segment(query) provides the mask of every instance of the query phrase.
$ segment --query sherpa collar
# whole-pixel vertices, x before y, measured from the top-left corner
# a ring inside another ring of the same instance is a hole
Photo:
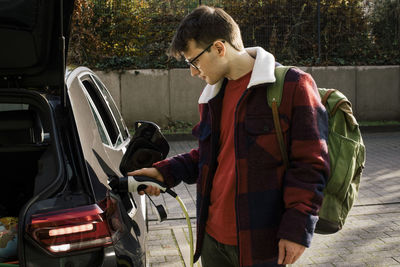
[[[275,59],[273,55],[260,47],[253,47],[251,48],[246,48],[246,52],[255,58],[255,63],[252,72],[249,84],[248,84],[247,88],[260,84],[267,83],[271,83],[275,82],[275,77],[274,73],[275,65]],[[199,99],[199,104],[208,103],[209,100],[216,96],[221,88],[224,79],[222,79],[215,84],[211,85],[207,84],[202,93]]]

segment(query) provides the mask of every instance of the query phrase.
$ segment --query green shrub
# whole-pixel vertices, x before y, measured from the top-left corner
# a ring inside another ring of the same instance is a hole
[[[374,45],[376,58],[378,64],[384,64],[389,63],[400,64],[400,0],[375,0],[371,5],[369,16],[371,27],[371,40]]]
[[[190,134],[193,127],[193,124],[189,122],[180,120],[172,120],[172,118],[168,117],[167,117],[168,122],[167,126],[163,127],[161,129],[163,133],[168,134],[174,134],[178,133],[183,134]]]

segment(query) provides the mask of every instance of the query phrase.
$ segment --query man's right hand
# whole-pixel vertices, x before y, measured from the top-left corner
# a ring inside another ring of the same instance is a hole
[[[163,183],[164,183],[164,179],[162,175],[156,168],[152,167],[153,168],[144,168],[127,173],[128,176],[145,176],[156,179],[157,180]],[[156,195],[156,196],[160,195],[160,189],[156,187],[151,186],[146,186],[148,187],[143,191],[137,192],[141,195],[145,194],[143,193],[145,192],[149,195]]]

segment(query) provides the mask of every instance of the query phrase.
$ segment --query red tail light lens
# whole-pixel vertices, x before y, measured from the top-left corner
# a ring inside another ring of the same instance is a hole
[[[34,214],[31,218],[31,222],[28,226],[27,232],[38,242],[49,251],[53,253],[63,253],[71,251],[103,246],[109,246],[112,242],[111,237],[104,212],[97,204],[55,211],[46,213]]]

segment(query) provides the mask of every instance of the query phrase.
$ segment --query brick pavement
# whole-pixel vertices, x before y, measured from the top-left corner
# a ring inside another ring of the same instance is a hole
[[[380,133],[364,133],[363,136],[367,151],[366,167],[363,173],[359,196],[351,212],[343,229],[338,233],[331,235],[315,235],[311,246],[294,266],[400,266],[400,132],[384,132]],[[178,266],[189,266],[188,261],[189,253],[187,239],[187,226],[178,203],[169,196],[163,196],[152,199],[157,203],[163,203],[167,210],[169,219],[163,223],[158,223],[152,209],[149,209],[149,225],[147,257],[149,266]],[[194,220],[195,216],[195,185],[180,184],[175,189],[186,205],[192,218],[193,230],[195,232]],[[196,146],[196,141],[170,141],[172,155],[185,152]]]

